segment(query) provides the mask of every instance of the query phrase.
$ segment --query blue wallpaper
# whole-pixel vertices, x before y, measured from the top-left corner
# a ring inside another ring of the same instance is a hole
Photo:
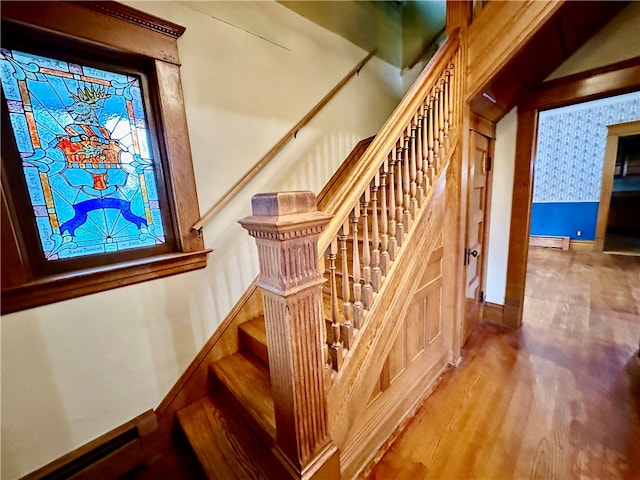
[[[541,112],[539,118],[537,152],[536,156],[533,203],[583,202],[599,202],[600,195],[602,171],[606,145],[607,125],[640,120],[640,92],[632,93]]]

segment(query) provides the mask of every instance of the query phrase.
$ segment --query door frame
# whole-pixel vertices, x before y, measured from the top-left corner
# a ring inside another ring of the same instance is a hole
[[[628,122],[608,126],[608,133],[605,154],[600,199],[597,217],[594,251],[599,252],[603,252],[606,235],[613,185],[613,180],[618,147],[618,141],[621,136],[640,134],[640,120],[636,121]]]
[[[625,61],[543,83],[535,93],[531,93],[518,106],[518,122],[516,138],[516,148],[507,273],[503,323],[512,327],[518,327],[522,324],[529,238],[535,157],[535,147],[537,136],[537,121],[539,111],[640,90],[640,56]]]

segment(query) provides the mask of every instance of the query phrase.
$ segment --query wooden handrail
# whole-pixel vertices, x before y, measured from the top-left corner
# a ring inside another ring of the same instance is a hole
[[[459,45],[459,29],[456,29],[429,62],[413,85],[382,127],[369,147],[361,157],[348,182],[343,183],[340,189],[327,202],[324,207],[324,212],[333,215],[332,219],[323,231],[318,242],[319,252],[324,252],[338,232],[351,210],[367,187],[388,154],[393,148],[414,113],[423,99],[438,79],[438,75],[451,60]]]
[[[228,191],[224,195],[219,201],[215,204],[192,226],[192,230],[198,231],[217,213],[245,186],[288,144],[291,139],[295,138],[297,132],[307,124],[342,88],[352,77],[358,74],[363,67],[375,54],[376,50],[371,52],[360,62],[324,97],[297,123]]]

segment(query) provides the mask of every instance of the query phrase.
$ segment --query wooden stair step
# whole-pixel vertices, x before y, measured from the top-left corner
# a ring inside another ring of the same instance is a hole
[[[275,412],[269,370],[263,363],[251,355],[241,352],[237,352],[222,359],[210,365],[210,371],[224,389],[230,402],[253,430],[267,446],[271,447],[274,443],[276,435]]]
[[[242,349],[250,353],[262,361],[267,366],[269,362],[268,357],[268,350],[264,317],[263,315],[252,320],[242,323],[239,327],[240,344]]]
[[[204,397],[179,410],[176,414],[177,419],[200,463],[207,477],[213,480],[268,480],[274,477],[267,472],[272,472],[275,468],[270,453],[251,433],[243,423],[234,418],[233,409],[221,398],[213,399],[209,397]]]

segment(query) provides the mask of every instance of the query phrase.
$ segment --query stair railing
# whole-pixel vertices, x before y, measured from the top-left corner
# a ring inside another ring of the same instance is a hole
[[[256,240],[260,269],[258,285],[262,293],[277,434],[273,452],[292,479],[340,478],[340,452],[330,436],[326,397],[328,364],[336,371],[345,359],[345,347],[352,348],[356,332],[366,325],[368,312],[385,277],[389,276],[413,222],[427,206],[430,193],[436,179],[457,142],[461,113],[459,109],[461,53],[457,31],[429,64],[358,162],[350,181],[338,188],[336,196],[327,202],[323,212],[317,211],[317,198],[310,192],[285,192],[255,195],[252,200],[252,215],[239,221]],[[324,267],[328,267],[329,291],[324,293]]]
[[[437,179],[456,145],[461,122],[461,54],[457,30],[432,59],[355,166],[351,177],[325,205],[324,212],[333,216],[318,239],[318,251],[327,258],[323,263],[329,273],[323,303],[327,320],[325,358],[335,372],[339,370],[360,329],[367,323],[367,316],[375,298],[399,253],[422,207],[426,205]]]

